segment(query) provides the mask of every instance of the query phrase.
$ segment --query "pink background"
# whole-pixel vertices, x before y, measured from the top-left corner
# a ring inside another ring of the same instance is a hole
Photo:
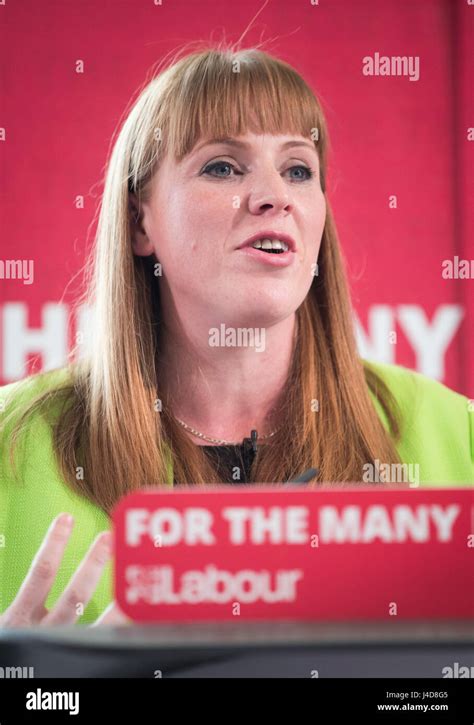
[[[112,134],[129,101],[164,55],[194,40],[237,40],[260,8],[264,8],[246,37],[245,46],[276,37],[267,49],[296,67],[319,95],[327,116],[332,143],[329,191],[348,265],[355,308],[366,338],[365,355],[419,369],[474,399],[473,279],[442,279],[442,260],[473,257],[473,214],[468,212],[468,199],[473,197],[473,143],[467,140],[467,128],[474,125],[472,93],[468,94],[468,47],[474,43],[474,8],[464,0],[319,0],[319,6],[308,0],[244,0],[217,3],[213,0],[165,0],[158,6],[151,0],[81,0],[24,0],[20,3],[8,1],[0,7],[0,60],[3,103],[0,122],[6,136],[0,144],[0,163],[4,187],[1,205],[2,246],[0,259],[34,259],[34,284],[0,278],[0,383],[24,376],[31,368],[31,356],[45,346],[36,366],[52,367],[63,363],[67,345],[67,315],[80,286],[79,272],[95,228],[92,221],[101,190],[103,169]],[[362,74],[362,58],[375,53],[391,56],[420,56],[420,80],[411,82],[408,77],[367,77]],[[419,320],[432,324],[436,315],[453,315],[453,328],[441,330],[437,347],[423,340]],[[17,352],[25,345],[22,327],[49,329],[49,338],[30,337],[30,354]],[[398,209],[389,209],[390,195],[397,195]],[[76,196],[84,196],[84,209],[75,207]],[[84,61],[84,74],[76,73],[76,61]],[[396,345],[388,341],[390,330],[397,333]],[[73,318],[69,330],[69,344],[76,329]]]

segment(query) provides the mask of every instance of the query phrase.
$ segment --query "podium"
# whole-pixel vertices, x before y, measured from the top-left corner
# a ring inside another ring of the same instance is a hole
[[[119,627],[87,627],[83,626],[6,630],[0,631],[0,666],[3,676],[12,676],[12,668],[33,668],[35,678],[221,678],[428,678],[461,677],[459,667],[474,668],[474,625],[472,621],[399,621],[394,621],[372,622],[220,622],[147,625],[127,625]]]

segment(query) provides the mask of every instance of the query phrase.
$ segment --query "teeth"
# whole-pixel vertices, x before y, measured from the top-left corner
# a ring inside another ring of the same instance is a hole
[[[253,242],[251,246],[257,249],[271,250],[272,249],[286,251],[288,251],[289,247],[286,243],[277,239],[273,239],[266,238]]]

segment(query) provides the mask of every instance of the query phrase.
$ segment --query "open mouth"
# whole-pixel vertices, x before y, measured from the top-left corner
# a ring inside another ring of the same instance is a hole
[[[270,254],[282,254],[289,251],[289,246],[284,242],[280,240],[274,239],[262,239],[254,242],[250,245],[251,247]]]

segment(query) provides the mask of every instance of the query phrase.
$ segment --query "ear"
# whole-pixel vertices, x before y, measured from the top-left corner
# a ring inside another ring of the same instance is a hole
[[[129,193],[130,228],[132,245],[133,252],[138,256],[148,256],[153,254],[154,250],[143,225],[143,212],[140,208],[135,194]]]

